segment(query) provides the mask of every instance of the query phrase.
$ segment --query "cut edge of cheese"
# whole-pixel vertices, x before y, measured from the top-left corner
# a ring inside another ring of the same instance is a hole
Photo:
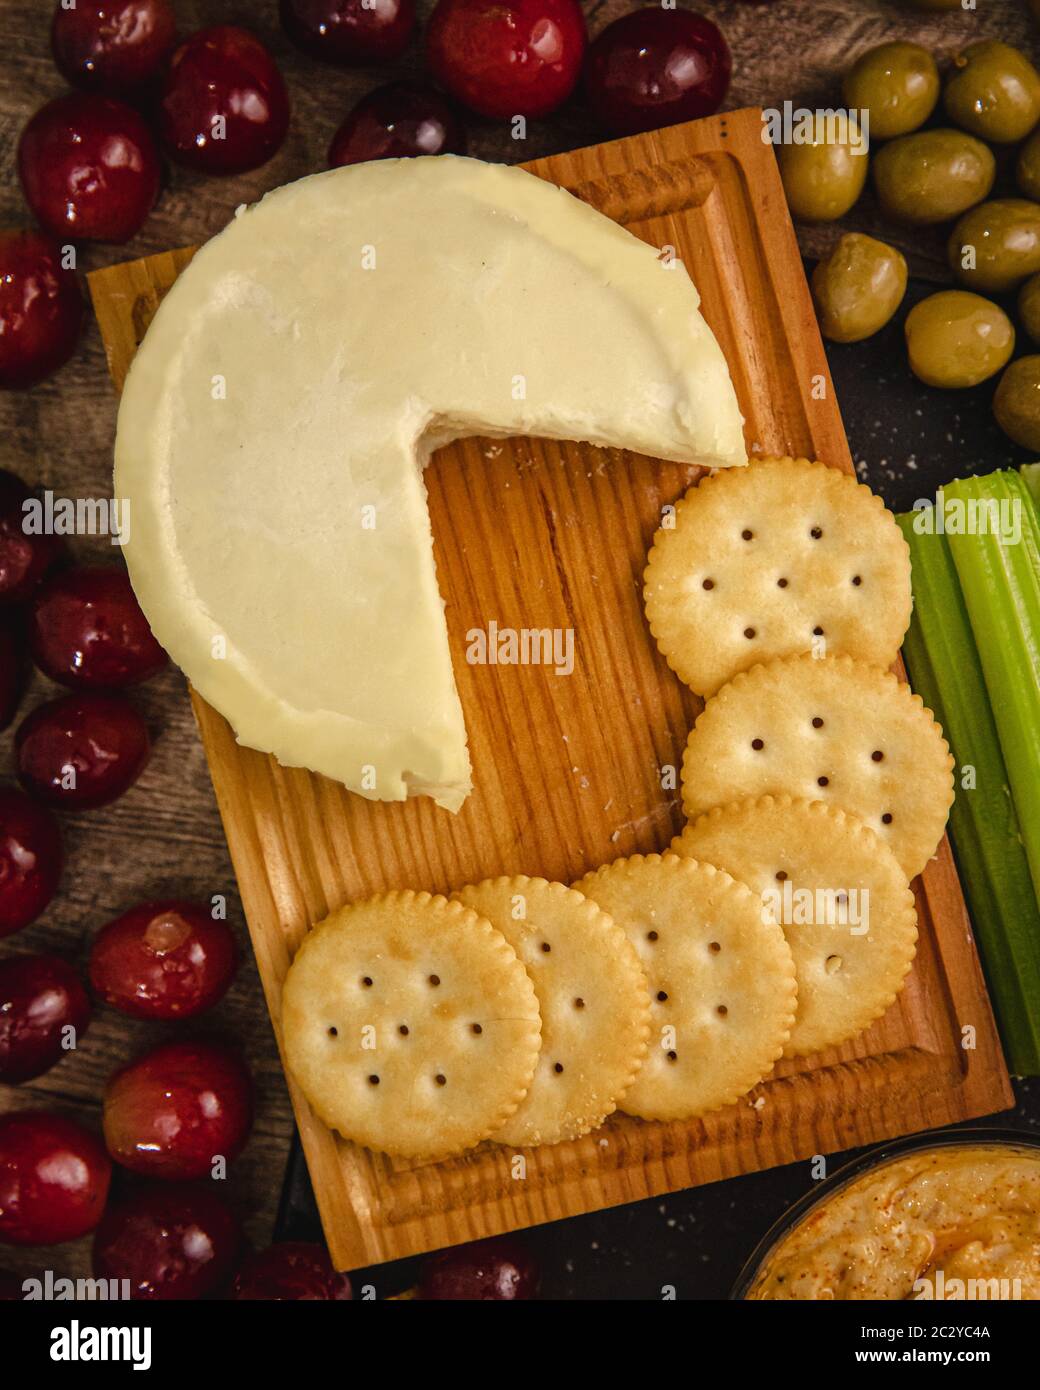
[[[328,776],[367,797],[392,801],[423,793],[455,812],[471,789],[464,721],[452,671],[443,600],[438,590],[422,470],[434,449],[458,437],[533,435],[618,448],[717,468],[746,463],[743,423],[723,355],[699,312],[699,295],[684,269],[571,195],[516,168],[442,156],[348,166],[270,192],[199,251],[163,301],[132,363],[120,406],[115,456],[114,494],[130,501],[132,526],[125,552],[133,586],[155,633],[202,697],[228,719],[240,743]]]

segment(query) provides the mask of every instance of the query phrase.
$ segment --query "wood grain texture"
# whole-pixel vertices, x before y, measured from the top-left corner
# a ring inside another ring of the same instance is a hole
[[[662,506],[681,495],[698,470],[623,453],[537,440],[472,440],[439,451],[427,473],[437,566],[475,771],[475,791],[455,818],[422,798],[403,804],[371,803],[322,778],[238,746],[225,719],[193,697],[275,1031],[281,983],[305,930],[329,910],[382,889],[411,886],[445,892],[487,875],[526,872],[567,881],[616,856],[661,850],[682,824],[678,793],[661,791],[661,768],[677,765],[699,702],[670,674],[646,629],[640,577]],[[340,1267],[367,1264],[1001,1109],[1012,1098],[947,844],[917,886],[922,945],[906,990],[886,1016],[851,1044],[815,1059],[787,1062],[741,1103],[699,1121],[659,1125],[618,1117],[582,1141],[527,1152],[525,1176],[516,1178],[507,1151],[488,1145],[456,1161],[415,1165],[372,1155],[334,1136],[290,1087],[328,1242]],[[534,162],[531,170],[609,209],[651,245],[676,247],[701,290],[704,311],[727,356],[745,416],[751,452],[808,454],[851,472],[850,458],[772,152],[761,141],[759,115],[747,111]],[[114,378],[120,383],[150,314],[191,253],[187,250],[97,272],[90,283]],[[465,661],[466,633],[495,619],[501,626],[574,628],[575,673],[563,679],[544,666],[472,666]],[[963,1028],[974,1029],[974,1048],[961,1047]]]

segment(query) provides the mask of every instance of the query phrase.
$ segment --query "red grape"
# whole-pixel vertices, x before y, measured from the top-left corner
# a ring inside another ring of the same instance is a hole
[[[152,136],[142,117],[132,107],[110,98],[86,93],[69,93],[48,103],[33,116],[23,131],[18,145],[18,168],[28,204],[43,227],[53,235],[118,243],[128,241],[140,229],[155,202],[159,187],[159,162]]]
[[[70,358],[76,346],[84,312],[83,299],[75,271],[62,263],[62,248],[38,231],[0,230],[0,389],[27,388],[48,376]]]
[[[292,41],[304,51],[317,59],[350,66],[390,62],[401,54],[407,46],[415,24],[415,0],[280,0],[280,12],[283,28]]]
[[[165,82],[160,108],[160,135],[169,157],[184,165],[210,174],[230,174],[248,171],[268,161],[283,143],[289,124],[289,99],[282,76],[265,46],[247,30],[232,26],[215,26],[196,33],[175,50]]]
[[[54,895],[60,878],[63,858],[60,832],[52,815],[43,807],[36,804],[17,789],[0,786],[0,937],[11,935],[29,924],[43,911]]]
[[[0,608],[10,607],[28,598],[51,567],[63,552],[64,547],[58,537],[44,533],[26,532],[26,504],[32,500],[32,494],[19,477],[0,468]],[[2,338],[3,323],[0,319],[0,342]]]
[[[19,780],[34,797],[65,810],[92,809],[118,798],[135,782],[149,759],[150,742],[143,718],[123,696],[87,690],[42,704],[25,717],[14,738]]]
[[[0,1117],[0,1242],[17,1245],[54,1244],[77,1238],[94,1229],[102,1215],[111,1176],[111,1162],[98,1140],[74,1121],[43,1111],[22,1111]]]
[[[609,130],[622,134],[644,131],[712,114],[720,107],[728,89],[732,64],[730,50],[720,30],[710,19],[683,9],[665,10],[655,6],[628,14],[607,26],[591,45],[586,70],[586,91],[593,111]]]
[[[244,1147],[252,1122],[252,1082],[241,1056],[227,1047],[205,1042],[175,1042],[159,1046],[115,1073],[105,1091],[103,1128],[109,1152],[118,1163],[140,1174],[174,1180],[210,1176],[215,1158],[231,1161]]]
[[[29,664],[20,626],[11,615],[0,609],[0,730],[4,729],[12,722],[19,708],[29,678]]]
[[[242,1238],[236,1217],[209,1185],[172,1185],[139,1189],[107,1210],[97,1231],[93,1248],[93,1268],[95,1277],[129,1281],[131,1298],[146,1300],[183,1300],[204,1298],[220,1289],[231,1276]]]
[[[70,85],[116,95],[131,93],[143,87],[158,75],[173,46],[175,35],[175,19],[168,0],[82,0],[71,7],[59,0],[52,20],[51,43],[55,63]]]
[[[577,0],[438,0],[427,29],[427,58],[434,76],[454,97],[478,113],[489,117],[544,116],[559,106],[572,93],[579,76],[586,43],[585,21]]]
[[[522,1244],[509,1237],[478,1241],[441,1252],[433,1257],[425,1267],[419,1286],[419,1297],[426,1300],[479,1301],[501,1301],[528,1300],[537,1297],[538,1271],[532,1256]]]
[[[352,1296],[350,1280],[347,1275],[334,1271],[327,1251],[323,1245],[297,1242],[282,1242],[247,1257],[232,1283],[231,1298],[237,1301],[349,1301]]]
[[[394,82],[375,89],[358,102],[335,133],[328,152],[329,166],[334,167],[377,159],[465,152],[465,134],[463,126],[446,100],[431,88],[412,82]]]
[[[163,668],[168,658],[155,639],[138,603],[125,569],[78,567],[56,574],[39,589],[30,608],[28,627],[30,649],[37,666],[52,679],[72,688],[114,688],[142,682]]]
[[[94,941],[89,968],[91,984],[103,1001],[127,1014],[141,1018],[168,1019],[192,1017],[213,1006],[226,993],[238,960],[234,936],[226,922],[214,919],[206,907],[181,900],[143,903],[101,928]]]
[[[18,1084],[44,1073],[64,1056],[69,1042],[76,1045],[89,1024],[91,1013],[89,1000],[76,972],[66,961],[54,956],[41,954],[0,959],[0,1082]],[[71,1038],[65,1031],[74,1030]]]

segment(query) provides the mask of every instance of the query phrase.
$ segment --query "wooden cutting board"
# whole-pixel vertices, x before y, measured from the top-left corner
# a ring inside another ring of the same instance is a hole
[[[437,565],[475,771],[475,790],[457,817],[422,798],[402,805],[369,802],[320,777],[237,745],[228,723],[196,695],[193,699],[276,1035],[281,983],[307,927],[342,904],[388,888],[413,887],[445,892],[490,875],[526,873],[567,882],[617,856],[662,850],[683,824],[677,791],[662,790],[661,768],[677,766],[700,703],[670,672],[650,637],[641,608],[641,573],[660,514],[698,477],[698,469],[623,453],[535,440],[472,440],[441,450],[427,472]],[[1013,1100],[949,847],[946,842],[916,888],[921,934],[917,960],[902,996],[881,1021],[839,1051],[779,1065],[773,1077],[736,1105],[700,1120],[664,1124],[617,1117],[581,1141],[529,1151],[519,1166],[506,1150],[486,1145],[457,1160],[422,1165],[373,1155],[341,1140],[318,1120],[290,1079],[297,1119],[328,1243],[337,1268],[354,1268],[995,1111]],[[759,114],[749,109],[536,162],[531,172],[568,188],[658,248],[672,247],[688,266],[734,376],[752,454],[813,455],[851,472],[850,456],[772,150],[762,140]],[[190,248],[99,271],[89,279],[116,387],[163,295],[194,253]],[[465,634],[494,620],[501,627],[574,629],[575,672],[559,678],[549,666],[468,665]]]

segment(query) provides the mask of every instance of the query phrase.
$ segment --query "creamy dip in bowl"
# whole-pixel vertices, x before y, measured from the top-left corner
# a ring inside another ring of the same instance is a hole
[[[979,1130],[916,1138],[876,1150],[854,1161],[793,1207],[767,1235],[746,1266],[732,1296],[750,1300],[1040,1300],[1040,1140],[1010,1131]]]

